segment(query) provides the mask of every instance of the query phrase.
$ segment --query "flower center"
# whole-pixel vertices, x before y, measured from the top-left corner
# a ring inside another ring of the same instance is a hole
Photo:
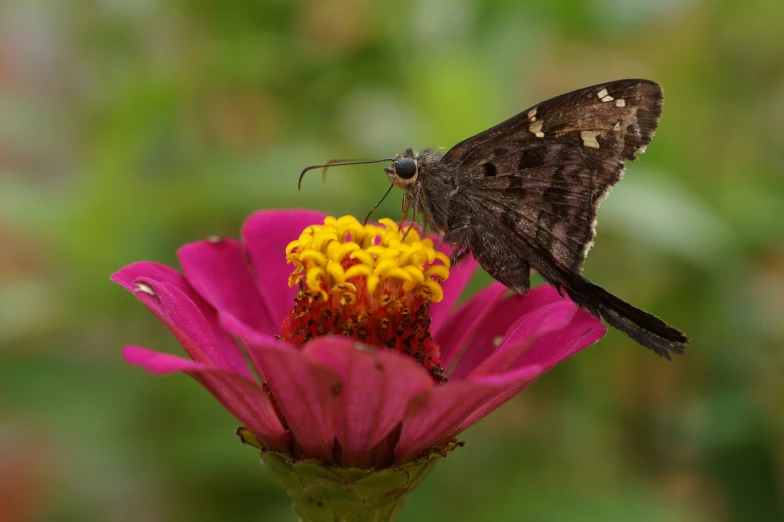
[[[322,225],[310,226],[286,248],[287,262],[295,266],[288,285],[299,287],[292,310],[284,323],[280,338],[289,344],[301,346],[313,337],[330,334],[350,337],[365,343],[395,350],[413,357],[440,382],[444,380],[439,348],[430,335],[429,305],[442,299],[444,293],[439,282],[448,278],[450,265],[448,257],[434,248],[431,239],[422,239],[413,228],[405,237],[393,220],[380,219],[381,226],[373,224],[363,225],[351,215],[337,219],[328,215]]]

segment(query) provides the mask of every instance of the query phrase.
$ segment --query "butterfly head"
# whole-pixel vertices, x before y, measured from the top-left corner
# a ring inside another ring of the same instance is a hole
[[[396,186],[406,191],[412,188],[417,181],[418,173],[418,155],[414,153],[412,149],[407,149],[404,154],[394,160],[392,165],[388,166],[384,170],[391,182]]]

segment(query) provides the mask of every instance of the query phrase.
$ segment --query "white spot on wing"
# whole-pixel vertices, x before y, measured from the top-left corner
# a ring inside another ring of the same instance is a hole
[[[594,241],[593,239],[589,241],[588,241],[585,246],[582,255],[583,259],[586,259],[589,251],[594,245]]]
[[[536,120],[537,108],[532,108],[527,114],[527,116],[531,122],[535,122]]]
[[[625,107],[625,100],[623,99],[619,99],[615,101],[615,105],[618,107]]]
[[[602,89],[597,95],[597,97],[601,99],[608,95],[608,92],[606,88],[604,89]]]
[[[617,122],[614,127],[613,129],[616,133],[617,132],[621,130],[621,126],[620,122]]]
[[[591,225],[591,238],[585,245],[583,249],[582,254],[583,259],[587,258],[588,253],[595,243],[594,240],[596,233],[597,220],[595,217]]]
[[[614,98],[612,96],[608,95],[601,98],[602,103],[603,102],[609,102],[614,100]]]
[[[594,148],[600,148],[600,145],[596,138],[601,132],[595,131],[581,131],[581,137],[583,141],[584,146]]]
[[[544,133],[542,132],[541,131],[543,124],[543,120],[538,120],[540,121],[533,122],[529,127],[529,131],[539,138],[544,137]]]

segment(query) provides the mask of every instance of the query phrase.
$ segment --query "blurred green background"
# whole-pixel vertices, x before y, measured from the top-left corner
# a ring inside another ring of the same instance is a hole
[[[127,342],[177,352],[175,341],[143,306],[107,278],[121,266],[142,258],[173,264],[178,245],[213,234],[236,236],[245,217],[259,208],[305,207],[364,216],[388,185],[379,165],[334,169],[323,184],[316,173],[296,191],[296,177],[303,166],[336,157],[386,157],[408,147],[449,146],[553,95],[611,79],[646,77],[664,84],[666,104],[660,129],[643,160],[632,164],[599,213],[599,237],[585,268],[590,279],[685,330],[694,340],[689,354],[667,364],[617,332],[562,366],[463,436],[470,444],[449,457],[409,499],[400,521],[784,521],[784,5],[780,0],[734,1],[447,1],[370,3],[357,0],[306,1],[98,0],[68,3],[30,0],[0,3],[0,520],[9,521],[154,521],[293,520],[286,495],[233,433],[237,423],[185,375],[158,379],[122,363],[119,349]],[[399,217],[400,192],[383,203],[380,215]],[[472,291],[489,281],[479,276]]]

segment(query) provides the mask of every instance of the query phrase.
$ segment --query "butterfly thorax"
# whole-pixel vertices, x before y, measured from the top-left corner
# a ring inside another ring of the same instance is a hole
[[[408,205],[412,207],[421,215],[435,231],[444,232],[448,231],[448,219],[450,207],[450,200],[456,189],[454,175],[448,171],[440,161],[445,152],[434,149],[425,149],[417,154],[418,176],[415,184],[408,189],[405,196]]]

